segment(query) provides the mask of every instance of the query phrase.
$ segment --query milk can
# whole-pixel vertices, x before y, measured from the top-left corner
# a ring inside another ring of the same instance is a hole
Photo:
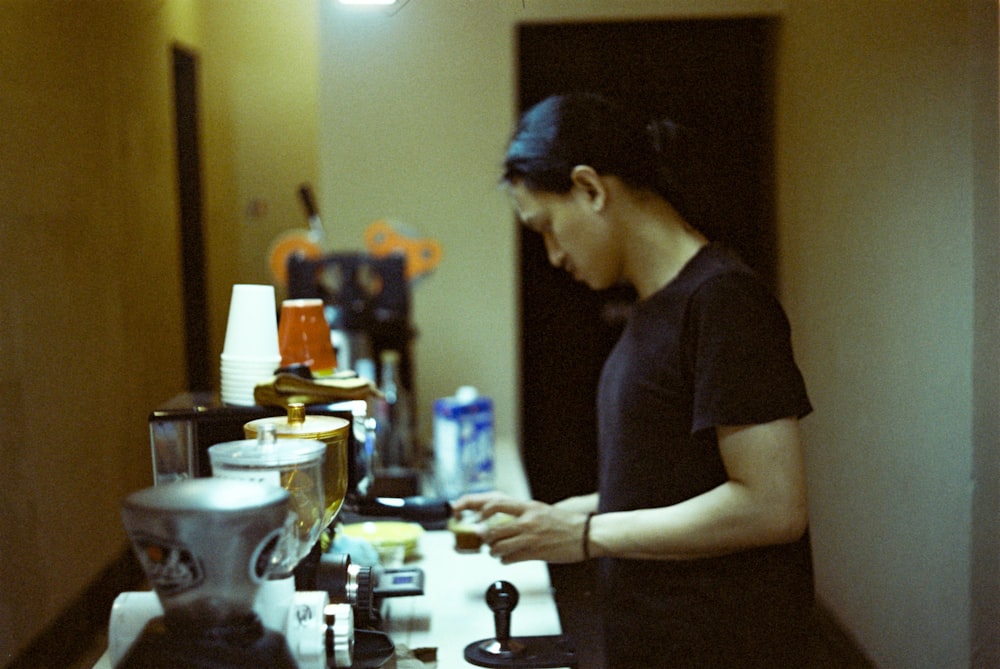
[[[493,404],[491,398],[479,395],[477,389],[471,386],[461,386],[454,396],[441,398],[434,402],[434,433],[435,477],[439,494],[446,499],[453,499],[465,493],[493,490],[495,482],[494,461],[494,421]]]

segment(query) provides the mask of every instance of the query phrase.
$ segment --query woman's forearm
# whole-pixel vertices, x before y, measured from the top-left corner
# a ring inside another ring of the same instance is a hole
[[[605,514],[592,518],[589,530],[589,555],[634,559],[687,559],[722,555],[751,548],[795,541],[804,534],[808,521],[805,468],[797,420],[789,418],[758,425],[717,428],[719,449],[729,477],[725,483],[683,502],[671,506]]]
[[[598,494],[597,492],[586,495],[576,496],[564,499],[552,505],[564,511],[578,513],[592,513],[597,511],[598,505]]]
[[[596,515],[591,520],[588,545],[590,557],[677,560],[713,557],[761,546],[793,542],[803,535],[807,522],[805,507],[779,508],[753,501],[751,494],[738,483],[730,481],[712,490],[675,506]]]

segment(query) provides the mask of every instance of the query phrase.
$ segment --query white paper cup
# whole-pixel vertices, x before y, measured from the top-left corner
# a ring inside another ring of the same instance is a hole
[[[223,354],[220,367],[221,389],[221,397],[223,402],[228,405],[249,406],[255,405],[254,390],[257,385],[273,378],[275,370],[280,366],[280,356],[274,356],[262,358],[255,358],[248,356],[233,358]]]
[[[275,367],[268,367],[232,369],[234,368],[222,368],[220,371],[220,377],[224,379],[245,381],[249,380],[264,381],[271,379],[274,375]]]
[[[246,386],[238,386],[234,387],[223,384],[223,389],[220,394],[222,402],[227,405],[244,406],[255,406],[255,402],[252,386],[248,392]]]
[[[281,359],[280,355],[263,355],[247,356],[233,355],[223,352],[220,357],[223,364],[235,368],[254,368],[269,367],[272,371],[281,365]]]
[[[223,356],[233,360],[240,358],[265,359],[280,358],[280,351],[278,346],[276,301],[274,287],[270,285],[238,284],[233,286],[223,351]]]
[[[219,368],[223,374],[230,374],[245,375],[249,374],[266,377],[273,376],[280,363],[269,360],[257,363],[238,363],[223,359]]]

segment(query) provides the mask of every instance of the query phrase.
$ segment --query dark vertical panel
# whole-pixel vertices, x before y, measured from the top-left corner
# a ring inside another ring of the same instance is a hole
[[[191,391],[211,390],[212,374],[209,351],[205,250],[204,250],[198,120],[197,62],[195,55],[183,49],[174,47],[173,55],[176,141],[180,211],[180,233],[185,335],[185,346],[188,386]]]
[[[777,23],[769,19],[748,19],[522,25],[519,30],[519,92],[522,111],[552,93],[592,90],[622,100],[651,118],[666,116],[693,130],[704,152],[696,173],[699,213],[688,217],[710,237],[733,245],[770,283],[775,284],[774,204],[773,200],[772,55]],[[634,298],[629,290],[594,292],[548,264],[540,236],[522,231],[520,241],[521,388],[523,400],[521,441],[525,466],[533,497],[550,502],[597,489],[596,392],[601,366],[621,331],[621,316]],[[549,567],[563,628],[576,642],[580,669],[603,667],[599,625],[594,604],[592,562]]]
[[[771,284],[775,279],[774,207],[773,199],[772,54],[777,25],[774,19],[751,19],[592,23],[528,24],[519,27],[519,97],[522,111],[552,93],[588,90],[603,93],[635,107],[650,118],[667,116],[693,130],[702,150],[696,181],[701,214],[693,221],[712,238],[732,244]],[[533,495],[546,502],[594,490],[596,481],[595,395],[600,366],[620,332],[620,321],[609,317],[632,299],[629,291],[594,292],[549,266],[539,236],[521,232],[520,283],[522,392],[522,440],[526,468]]]

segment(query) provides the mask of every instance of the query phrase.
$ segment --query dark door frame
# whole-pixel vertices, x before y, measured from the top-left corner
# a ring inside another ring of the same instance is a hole
[[[522,111],[551,94],[584,90],[602,93],[636,107],[651,118],[666,116],[693,130],[704,152],[697,171],[702,217],[694,222],[712,238],[733,245],[772,287],[776,281],[776,260],[773,149],[773,60],[779,20],[776,16],[743,18],[559,23],[526,23],[518,26],[517,61],[519,104]],[[520,230],[519,286],[522,425],[521,442],[532,495],[545,502],[594,491],[596,484],[596,388],[602,363],[621,332],[621,317],[631,299],[630,290],[596,293],[549,266],[539,235]]]
[[[201,391],[211,389],[213,376],[209,353],[207,288],[202,208],[201,175],[198,122],[198,57],[192,50],[175,45],[172,50],[173,62],[174,100],[179,206],[183,305],[184,311],[185,353],[188,390]]]
[[[777,18],[752,18],[629,22],[524,24],[518,27],[518,63],[519,106],[522,111],[550,94],[586,90],[614,97],[641,110],[649,119],[666,116],[695,131],[707,153],[698,170],[703,215],[692,221],[712,238],[733,245],[773,286],[775,279],[772,55]],[[521,230],[519,252],[521,435],[522,457],[533,498],[549,502],[597,490],[597,389],[602,364],[619,336],[634,297],[630,289],[595,292],[549,266],[540,236]],[[596,576],[591,562],[549,567],[563,631],[575,639],[580,669],[604,667],[599,620],[594,603]]]

